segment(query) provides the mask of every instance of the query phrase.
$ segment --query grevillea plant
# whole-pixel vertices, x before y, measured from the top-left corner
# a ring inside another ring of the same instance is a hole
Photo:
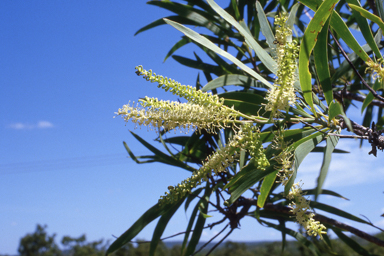
[[[339,2],[335,0],[273,1],[234,1],[224,10],[212,0],[202,1],[189,1],[185,4],[168,1],[152,1],[148,3],[173,11],[179,15],[156,21],[140,30],[139,33],[164,23],[169,24],[184,34],[183,38],[171,49],[166,58],[172,55],[179,47],[192,43],[203,49],[217,65],[202,65],[202,60],[195,53],[196,61],[173,55],[180,63],[202,70],[208,83],[201,89],[199,78],[196,87],[184,85],[170,78],[159,75],[141,66],[136,67],[137,74],[162,89],[178,96],[181,100],[172,102],[146,97],[138,101],[124,105],[116,114],[136,127],[143,126],[155,131],[159,139],[170,153],[166,154],[155,148],[132,132],[155,155],[146,157],[151,162],[160,162],[178,167],[191,172],[190,177],[177,184],[170,184],[164,195],[159,195],[159,202],[151,208],[109,247],[108,254],[113,252],[132,240],[149,223],[160,217],[151,242],[149,255],[154,255],[164,230],[173,214],[185,201],[186,208],[195,200],[196,204],[185,231],[181,251],[181,255],[194,255],[200,250],[197,246],[204,228],[213,228],[222,224],[228,223],[212,240],[228,229],[225,236],[209,251],[207,255],[236,229],[244,216],[252,217],[261,224],[279,230],[284,236],[289,235],[295,238],[315,255],[334,252],[327,231],[332,230],[343,241],[359,254],[369,255],[368,251],[343,233],[349,232],[383,247],[383,241],[325,215],[315,213],[316,209],[372,226],[371,222],[317,201],[319,195],[324,194],[342,198],[339,194],[322,188],[329,166],[332,154],[345,152],[335,148],[339,138],[356,138],[369,141],[373,149],[368,153],[377,156],[377,149],[382,150],[384,146],[383,125],[383,73],[380,38],[384,24],[380,18],[365,9],[370,6],[379,15],[384,15],[382,4],[370,5],[370,1],[362,7],[358,1]],[[295,180],[301,162],[312,151],[325,153],[315,189],[303,191],[301,187],[302,181]],[[361,125],[349,119],[345,113],[353,101],[362,101],[362,111],[367,108],[364,120]],[[352,24],[359,25],[367,45],[360,46],[348,28]],[[223,216],[222,221],[206,225],[209,206]],[[201,35],[180,23],[208,28],[213,34]],[[297,222],[306,232],[297,232],[285,226],[285,222]],[[220,88],[234,85],[241,89],[219,93]],[[181,150],[171,153],[165,144],[179,145]],[[143,163],[133,153],[124,142],[130,157],[138,163]],[[179,130],[191,137],[187,140],[172,132]],[[369,21],[375,22],[381,29],[376,29],[374,37]],[[373,123],[373,106],[378,108],[377,121]],[[343,18],[348,12],[352,13],[346,22]],[[229,54],[229,49],[237,52],[237,56]],[[254,196],[248,197],[243,194],[250,191]],[[275,17],[272,25],[267,17]],[[345,42],[345,48],[339,42],[340,38]],[[325,147],[318,145],[325,140]],[[227,59],[234,64],[227,63],[222,57]],[[314,200],[309,200],[313,194]]]

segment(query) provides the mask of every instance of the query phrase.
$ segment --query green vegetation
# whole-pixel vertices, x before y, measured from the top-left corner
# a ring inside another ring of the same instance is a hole
[[[154,255],[162,240],[163,233],[177,209],[193,207],[179,252],[185,256],[198,255],[201,236],[205,228],[217,229],[217,235],[212,237],[213,244],[222,244],[240,224],[245,216],[253,218],[255,225],[267,226],[281,232],[284,250],[283,255],[372,255],[377,245],[384,247],[384,241],[344,223],[336,221],[337,217],[375,227],[370,221],[318,201],[319,196],[324,194],[344,199],[338,192],[322,189],[329,170],[331,159],[346,150],[336,148],[339,141],[354,138],[371,145],[372,149],[367,154],[377,157],[384,148],[384,115],[382,41],[384,10],[382,0],[368,0],[360,3],[356,0],[265,0],[255,1],[243,0],[220,1],[184,0],[148,1],[148,3],[173,12],[173,16],[157,20],[141,29],[137,33],[153,29],[160,25],[167,24],[180,31],[181,39],[172,46],[165,59],[171,56],[179,63],[199,71],[195,86],[188,86],[163,76],[137,65],[136,75],[181,98],[174,102],[146,97],[139,100],[137,104],[127,103],[117,112],[125,121],[157,132],[155,141],[161,143],[162,151],[133,132],[130,133],[152,153],[137,157],[126,142],[123,143],[130,157],[139,164],[156,162],[177,167],[192,174],[178,184],[169,184],[167,192],[130,227],[108,247],[107,254],[110,255],[133,241],[150,222],[157,221],[147,255]],[[311,152],[321,152],[322,165],[315,180],[316,187],[305,191],[296,179],[302,162]],[[217,255],[232,255],[255,252],[243,245],[226,243],[224,247],[215,248]],[[193,52],[193,57],[175,55],[177,50],[192,44],[202,50]],[[280,246],[265,244],[259,250],[267,255],[280,254]],[[357,29],[367,45],[360,45],[351,31]],[[289,222],[300,223],[299,231],[286,227]],[[363,122],[359,123],[352,119],[364,112]],[[286,235],[295,238],[299,244],[286,242]],[[223,221],[210,223],[212,213]],[[337,235],[340,240],[331,241],[328,231]],[[174,131],[185,132],[185,136],[178,136]],[[218,242],[219,234],[225,237]],[[360,239],[351,238],[352,233]],[[209,250],[206,254],[216,255]],[[361,169],[361,176],[367,175]]]
[[[34,233],[25,235],[20,241],[19,250],[19,256],[101,256],[105,254],[108,243],[101,240],[87,243],[85,234],[76,239],[64,235],[61,241],[61,247],[55,241],[56,234],[50,235],[45,230],[47,226],[37,225],[36,229]],[[294,256],[299,255],[303,256],[312,255],[310,251],[295,241],[291,241],[286,243],[284,252],[282,253],[282,242],[254,242],[240,243],[228,241],[209,254],[215,256],[251,256],[255,255],[260,256]],[[146,256],[150,247],[150,243],[138,240],[134,243],[129,243],[112,254],[114,256]],[[156,251],[156,255],[161,256],[181,256],[180,251],[181,243],[173,242],[166,243],[160,242]],[[336,254],[329,254],[325,253],[321,255],[351,255],[349,256],[359,255],[339,240],[339,239],[335,239],[330,241]],[[365,243],[364,248],[370,253],[374,255],[384,255],[384,248],[371,244]],[[213,247],[209,245],[200,252],[195,255],[199,256],[204,255]],[[355,237],[351,238],[360,243],[364,240]],[[384,239],[384,232],[375,237]],[[199,248],[205,244],[201,242],[197,247]]]

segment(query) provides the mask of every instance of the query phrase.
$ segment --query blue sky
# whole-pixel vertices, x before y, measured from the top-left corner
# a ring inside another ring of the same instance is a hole
[[[85,233],[89,241],[102,238],[112,240],[112,235],[119,236],[165,192],[168,186],[176,184],[190,174],[182,170],[158,164],[138,165],[128,158],[121,141],[127,141],[134,153],[138,155],[149,153],[128,133],[135,128],[112,116],[122,105],[145,96],[176,100],[173,96],[162,91],[135,74],[134,66],[140,65],[185,84],[195,85],[197,71],[181,66],[172,59],[162,62],[170,48],[182,35],[170,26],[162,26],[157,29],[134,36],[135,32],[143,26],[170,13],[157,7],[147,5],[142,1],[0,1],[0,98],[1,102],[0,137],[0,253],[15,254],[21,237],[34,231],[37,224],[48,224],[48,233],[57,233],[57,242],[65,235],[77,237]],[[369,147],[365,146],[359,149],[357,140],[342,141],[339,148],[345,147],[353,153],[346,155],[335,155],[324,187],[337,191],[352,201],[323,197],[319,200],[356,214],[364,214],[375,224],[384,227],[383,218],[378,217],[384,212],[383,199],[383,153],[379,151],[377,159],[368,155]],[[231,240],[280,240],[279,233],[262,227],[252,221],[245,221],[240,229],[233,233]],[[312,188],[322,161],[321,154],[314,154],[303,162],[299,178],[303,180],[305,188]],[[187,214],[181,211],[175,216],[164,236],[183,231],[187,224]],[[152,224],[137,237],[150,240],[154,225]],[[144,129],[134,131],[147,140],[155,138],[155,133],[149,133]],[[193,58],[193,47],[189,46],[175,53]],[[214,230],[203,233],[203,240],[207,240],[214,234]],[[375,230],[364,227],[369,233]]]

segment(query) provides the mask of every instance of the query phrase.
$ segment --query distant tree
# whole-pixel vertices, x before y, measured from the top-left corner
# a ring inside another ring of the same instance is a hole
[[[86,239],[86,235],[83,235],[78,238],[72,238],[68,236],[64,236],[61,242],[66,249],[67,253],[68,251],[70,253],[66,255],[73,256],[100,256],[104,255],[105,251],[105,245],[103,245],[103,241],[102,239],[98,241],[91,242],[87,242]]]
[[[32,234],[28,234],[22,238],[21,237],[20,244],[18,250],[21,256],[58,256],[62,254],[54,240],[55,240],[56,233],[50,236],[44,231],[47,227],[46,225],[42,226],[38,224],[34,233]]]

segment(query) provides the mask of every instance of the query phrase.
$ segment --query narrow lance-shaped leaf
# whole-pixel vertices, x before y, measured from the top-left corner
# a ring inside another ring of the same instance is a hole
[[[358,12],[364,17],[374,22],[384,31],[384,24],[383,20],[379,17],[373,14],[366,10],[361,7],[351,4],[348,5],[354,10]]]
[[[187,247],[184,255],[191,255],[193,254],[198,243],[200,239],[206,220],[206,218],[201,214],[200,213],[196,222],[192,236]],[[202,213],[207,214],[208,210],[208,206],[209,196],[211,192],[211,190],[209,187],[209,183],[207,183],[205,192],[204,199],[199,202],[199,209]]]
[[[108,249],[106,253],[108,255],[112,253],[120,248],[130,241],[145,227],[154,220],[166,212],[167,209],[156,204],[144,213],[132,226],[112,243]]]
[[[178,23],[165,19],[165,22],[171,25],[183,33],[190,38],[198,43],[199,43],[211,50],[224,57],[228,59],[238,66],[240,68],[255,78],[259,80],[266,85],[266,86],[271,88],[272,86],[269,82],[260,75],[233,56],[219,47],[214,44],[204,37],[200,35],[196,32]]]
[[[258,20],[260,24],[260,28],[263,35],[264,35],[269,46],[272,50],[271,52],[272,56],[276,56],[276,51],[275,53],[276,46],[274,43],[275,37],[270,26],[269,22],[259,1],[256,1],[256,5],[257,13]]]
[[[235,74],[228,74],[219,77],[207,83],[201,90],[205,92],[214,89],[229,85],[238,85],[246,87],[259,87],[263,88],[267,87],[265,86],[261,83],[253,79],[252,77],[243,75]]]
[[[374,98],[374,94],[373,96],[372,92],[369,92],[365,99],[361,108],[361,113],[363,113],[365,108],[371,103]],[[381,81],[378,79],[377,78],[372,89],[376,91],[380,89],[382,86],[382,81]]]
[[[316,146],[318,144],[321,142],[325,135],[325,133],[323,133],[329,129],[327,128],[320,132],[318,132],[300,140],[294,143],[290,146],[295,150],[294,153],[293,174],[291,176],[289,180],[284,189],[284,195],[288,195],[290,189],[294,183],[297,173],[299,167],[301,163],[304,159]]]
[[[340,239],[357,253],[360,255],[369,256],[373,255],[371,254],[354,240],[346,235],[338,229],[334,228],[336,229],[332,229],[335,233]]]
[[[168,224],[168,223],[174,214],[183,202],[185,200],[179,200],[179,202],[174,205],[171,206],[165,214],[163,214],[159,220],[153,233],[152,239],[151,239],[149,255],[151,256],[155,255],[155,252],[158,244],[165,229]]]
[[[357,14],[356,16],[355,14],[356,22],[358,23],[361,32],[367,42],[367,43],[373,51],[377,57],[377,58],[381,58],[382,57],[379,49],[376,43],[375,42],[371,29],[366,19],[365,19],[361,16]],[[358,0],[347,0],[348,3],[356,6],[360,6],[360,4]],[[353,9],[352,13],[356,13],[355,9],[354,11]]]
[[[332,15],[326,22],[324,26],[317,39],[317,42],[314,48],[314,57],[316,68],[317,73],[320,83],[322,89],[328,106],[330,105],[333,99],[333,94],[331,81],[330,76],[329,64],[328,55],[328,29],[330,21]]]
[[[263,208],[270,191],[272,187],[275,182],[276,178],[276,173],[277,175],[278,171],[277,169],[276,171],[269,174],[264,178],[262,185],[260,189],[260,194],[258,197],[257,202],[257,206],[261,208]]]
[[[321,193],[323,184],[327,175],[332,156],[333,151],[335,148],[339,140],[339,136],[328,136],[326,140],[326,146],[324,150],[324,156],[321,168],[320,173],[317,180],[317,186],[315,190],[315,199],[316,201],[318,197]],[[335,134],[339,134],[338,130]]]
[[[337,12],[333,10],[332,17],[331,21],[330,22],[331,27],[335,30],[339,37],[341,37],[346,44],[364,61],[368,61],[370,59],[368,55],[360,45],[350,31],[347,25],[346,24]],[[322,0],[301,0],[300,2],[315,11],[318,5],[319,6],[322,2]]]
[[[332,12],[334,7],[338,0],[325,0],[320,6],[316,12],[313,18],[308,25],[306,30],[300,47],[299,58],[299,75],[301,88],[305,99],[307,103],[311,108],[314,115],[316,112],[313,105],[312,92],[312,86],[311,75],[309,71],[309,59],[312,51],[316,43],[318,35],[322,29],[325,23],[329,16]]]
[[[255,52],[255,53],[261,61],[272,73],[276,74],[277,70],[277,64],[272,58],[254,39],[252,34],[246,30],[230,15],[212,0],[207,0],[208,4],[221,16],[229,23],[237,29],[244,37],[246,42]]]

